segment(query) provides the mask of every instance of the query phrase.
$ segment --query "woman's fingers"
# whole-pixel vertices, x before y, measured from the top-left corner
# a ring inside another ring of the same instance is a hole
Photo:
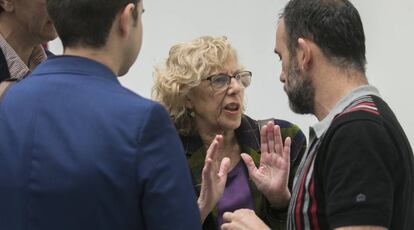
[[[216,135],[213,141],[210,145],[207,151],[206,155],[206,159],[208,159],[209,158],[214,160],[217,157],[220,144],[221,144],[223,139],[222,135]]]
[[[227,177],[227,175],[229,171],[231,162],[230,163],[230,159],[228,157],[224,157],[226,158],[223,158],[221,162],[219,171],[218,175],[219,177],[223,177],[223,175],[226,179]]]

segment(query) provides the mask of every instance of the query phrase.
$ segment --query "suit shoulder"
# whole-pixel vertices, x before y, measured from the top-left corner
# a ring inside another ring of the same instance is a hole
[[[123,86],[124,93],[128,102],[130,106],[143,107],[150,107],[148,108],[157,107],[163,107],[159,103],[148,98],[142,96],[124,87]]]

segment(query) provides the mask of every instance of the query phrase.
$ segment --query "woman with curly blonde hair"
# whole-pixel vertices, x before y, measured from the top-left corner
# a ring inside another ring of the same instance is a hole
[[[250,85],[252,73],[238,63],[236,51],[232,47],[226,37],[217,37],[205,36],[186,43],[181,43],[173,46],[164,65],[155,69],[155,84],[153,90],[153,98],[163,104],[169,113],[180,135],[192,174],[194,186],[198,196],[198,204],[204,229],[219,229],[223,221],[223,213],[229,211],[245,208],[253,210],[270,226],[277,229],[283,228],[285,210],[277,210],[286,205],[277,203],[281,196],[290,196],[290,191],[278,191],[274,183],[265,183],[276,178],[276,183],[292,184],[294,174],[306,145],[306,140],[301,130],[295,125],[283,120],[273,119],[268,122],[258,122],[244,114],[244,90]],[[271,163],[280,160],[278,167],[269,167]],[[285,158],[279,157],[283,153]]]

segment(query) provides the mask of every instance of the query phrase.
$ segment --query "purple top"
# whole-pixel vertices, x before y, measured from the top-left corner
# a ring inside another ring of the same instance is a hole
[[[223,216],[224,212],[230,211],[232,212],[239,209],[243,208],[250,209],[254,210],[254,205],[253,200],[248,182],[248,172],[244,163],[241,159],[238,164],[228,173],[226,184],[223,194],[217,205],[218,216],[217,221],[217,229],[219,229],[223,223]]]

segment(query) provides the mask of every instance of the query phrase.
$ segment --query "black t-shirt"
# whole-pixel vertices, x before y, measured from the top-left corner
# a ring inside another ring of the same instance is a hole
[[[316,145],[314,161],[304,168],[307,173],[302,181],[302,187],[297,194],[293,194],[297,200],[293,209],[297,210],[296,229],[303,229],[305,225],[311,228],[332,229],[339,227],[365,225],[382,226],[392,229],[414,229],[414,160],[413,153],[407,138],[393,113],[385,102],[378,97],[369,96],[369,106],[364,106],[366,98],[358,102],[356,108],[348,108],[334,119],[331,125]]]

